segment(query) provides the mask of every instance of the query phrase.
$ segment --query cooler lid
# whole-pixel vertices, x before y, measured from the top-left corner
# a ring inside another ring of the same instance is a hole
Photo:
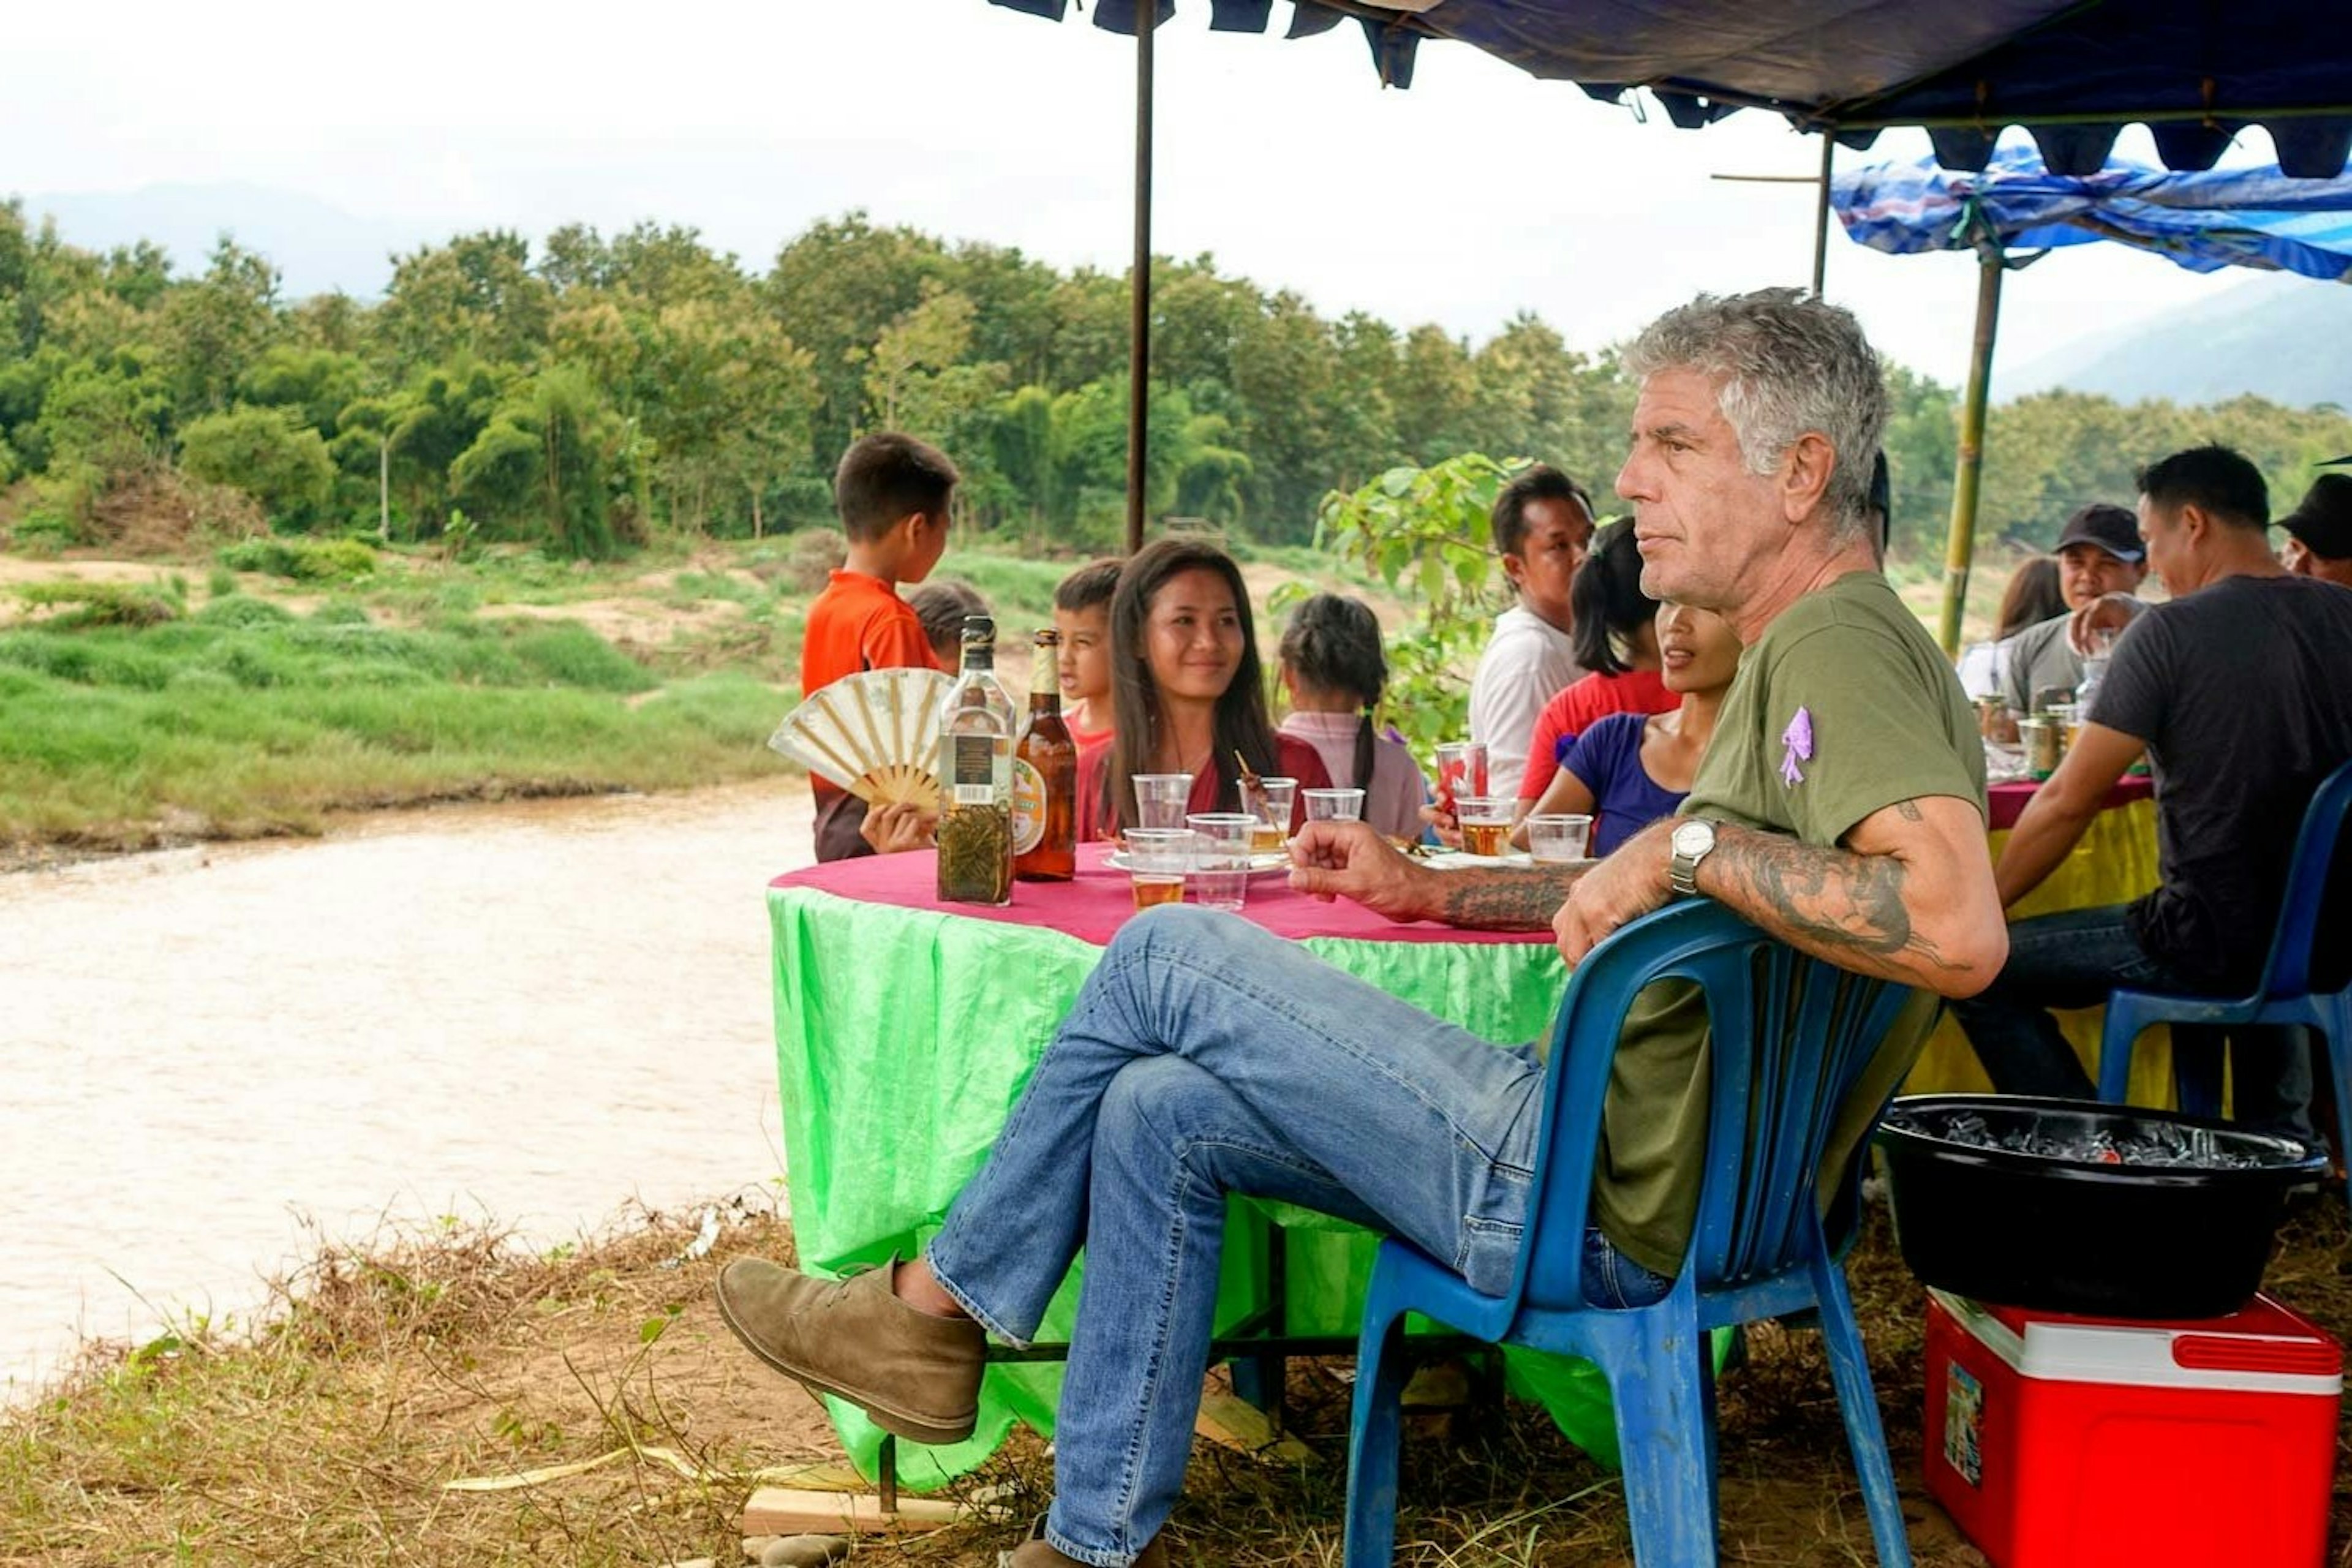
[[[2047,1380],[2334,1395],[2342,1392],[2342,1347],[2309,1320],[2263,1295],[2235,1314],[2203,1321],[2154,1321],[2085,1317],[1981,1304],[1937,1289],[1930,1294],[1957,1323],[2025,1377]]]

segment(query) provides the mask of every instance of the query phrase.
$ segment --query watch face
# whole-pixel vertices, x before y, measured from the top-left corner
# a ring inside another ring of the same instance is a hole
[[[1714,837],[1711,826],[1699,822],[1691,822],[1679,825],[1672,834],[1671,844],[1675,852],[1686,856],[1701,852],[1712,847]]]

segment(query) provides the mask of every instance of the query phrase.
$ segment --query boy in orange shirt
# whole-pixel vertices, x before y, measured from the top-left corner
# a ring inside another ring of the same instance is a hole
[[[801,682],[803,698],[840,678],[864,670],[897,667],[940,668],[919,619],[896,591],[898,583],[920,583],[937,564],[947,546],[950,500],[961,474],[943,452],[900,433],[880,433],[859,438],[843,457],[835,479],[835,498],[847,542],[846,560],[809,608],[802,650]],[[815,855],[821,862],[874,853],[860,832],[866,804],[830,779],[811,773],[816,805]]]

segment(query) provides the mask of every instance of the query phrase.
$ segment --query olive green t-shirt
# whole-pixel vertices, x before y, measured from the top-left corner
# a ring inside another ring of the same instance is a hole
[[[1974,713],[1950,663],[1880,574],[1858,571],[1790,605],[1744,653],[1682,813],[1832,846],[1875,811],[1908,799],[1950,795],[1985,809],[1985,760]],[[1697,1206],[1709,1110],[1705,1007],[1695,987],[1676,982],[1651,987],[1630,1013],[1609,1086],[1593,1197],[1595,1221],[1618,1249],[1657,1273],[1679,1272]],[[1822,1191],[1832,1192],[1879,1102],[1909,1069],[1937,1014],[1937,998],[1918,992],[1858,1083],[1824,1163]]]

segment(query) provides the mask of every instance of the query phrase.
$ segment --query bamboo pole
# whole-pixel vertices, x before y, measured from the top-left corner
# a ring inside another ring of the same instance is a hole
[[[1821,134],[1822,146],[1811,292],[1816,300],[1824,298],[1826,258],[1831,221],[1832,162],[1835,146],[1834,136],[1825,129]]]
[[[1147,467],[1150,301],[1150,232],[1155,32],[1157,20],[1157,0],[1138,0],[1135,7],[1137,52],[1133,251],[1130,279],[1130,376],[1127,463],[1126,528],[1127,552],[1132,555],[1143,543]]]
[[[1957,658],[1972,558],[1991,366],[2005,260],[1997,241],[1979,241],[1979,282],[1969,379],[1962,409],[1938,639],[1947,654]]]

